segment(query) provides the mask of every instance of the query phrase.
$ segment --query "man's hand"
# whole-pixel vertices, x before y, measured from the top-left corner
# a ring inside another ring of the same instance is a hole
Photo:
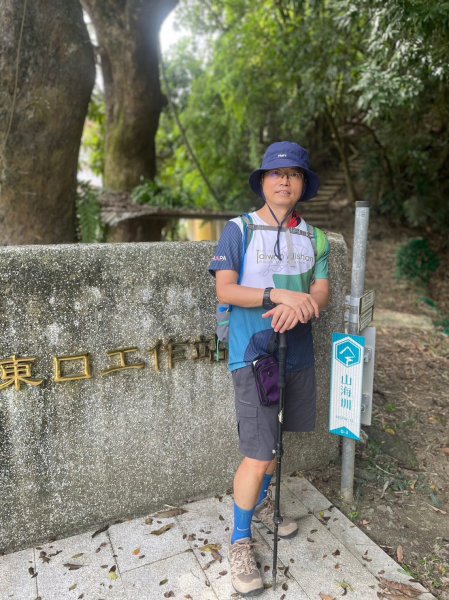
[[[263,318],[272,318],[272,326],[275,332],[283,333],[290,329],[294,328],[298,324],[299,320],[296,311],[292,308],[284,304],[280,304],[262,315]]]
[[[295,312],[298,318],[298,321],[304,324],[310,321],[314,317],[319,318],[320,310],[318,304],[310,294],[274,288],[271,293],[271,298],[274,303],[287,305],[292,308]]]

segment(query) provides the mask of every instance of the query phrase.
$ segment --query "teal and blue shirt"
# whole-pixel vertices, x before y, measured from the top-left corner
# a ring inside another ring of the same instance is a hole
[[[244,231],[243,219],[239,217],[229,221],[226,225],[209,268],[210,273],[214,275],[217,270],[231,270],[240,274],[240,284],[249,287],[262,288],[271,287],[309,293],[311,285],[316,279],[328,279],[328,261],[330,249],[327,237],[323,231],[313,227],[315,248],[307,234],[308,229],[306,224],[302,219],[296,227],[283,229],[280,234],[280,260],[273,254],[277,236],[277,228],[246,230],[248,236],[246,252],[243,247]],[[232,306],[230,317],[229,346],[229,370],[233,371],[249,365],[258,358],[266,354],[276,354],[276,335],[271,326],[271,320],[261,318],[266,311],[263,307],[247,308]],[[287,333],[287,370],[297,371],[313,366],[314,358],[311,323],[299,324]],[[254,212],[248,216],[255,225],[268,225]]]

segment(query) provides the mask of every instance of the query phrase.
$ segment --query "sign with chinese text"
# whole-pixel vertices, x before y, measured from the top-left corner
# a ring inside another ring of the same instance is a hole
[[[338,435],[360,441],[361,404],[365,338],[358,336],[338,333],[334,333],[332,337],[332,363],[330,417],[329,432]]]

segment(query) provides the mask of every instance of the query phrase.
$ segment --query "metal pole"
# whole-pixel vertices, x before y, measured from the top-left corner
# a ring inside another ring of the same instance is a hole
[[[278,424],[278,436],[275,454],[276,460],[276,478],[275,495],[274,518],[274,537],[273,556],[272,579],[272,589],[276,589],[277,566],[278,532],[278,527],[283,521],[280,511],[280,493],[281,471],[281,463],[283,452],[283,423],[286,377],[287,333],[279,333],[279,345],[278,349],[279,369],[279,401]]]
[[[360,298],[364,292],[366,257],[369,217],[369,201],[357,201],[355,204],[355,217],[353,251],[351,282],[351,298]],[[355,440],[343,436],[342,455],[341,490],[341,495],[344,501],[351,504],[353,500],[353,488],[355,457]],[[357,324],[353,322],[349,318],[348,331],[349,334],[358,334]],[[350,305],[350,314],[352,309]]]

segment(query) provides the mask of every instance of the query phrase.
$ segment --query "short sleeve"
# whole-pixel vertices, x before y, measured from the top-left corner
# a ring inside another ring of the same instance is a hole
[[[329,272],[328,261],[330,253],[330,245],[327,237],[325,233],[320,229],[316,227],[315,230],[315,237],[317,252],[317,258],[314,271],[314,279],[329,279]]]
[[[232,270],[240,274],[240,269],[242,257],[243,234],[238,225],[234,221],[229,221],[226,225],[217,246],[214,257],[213,257],[209,266],[209,271],[214,277],[217,270]]]

